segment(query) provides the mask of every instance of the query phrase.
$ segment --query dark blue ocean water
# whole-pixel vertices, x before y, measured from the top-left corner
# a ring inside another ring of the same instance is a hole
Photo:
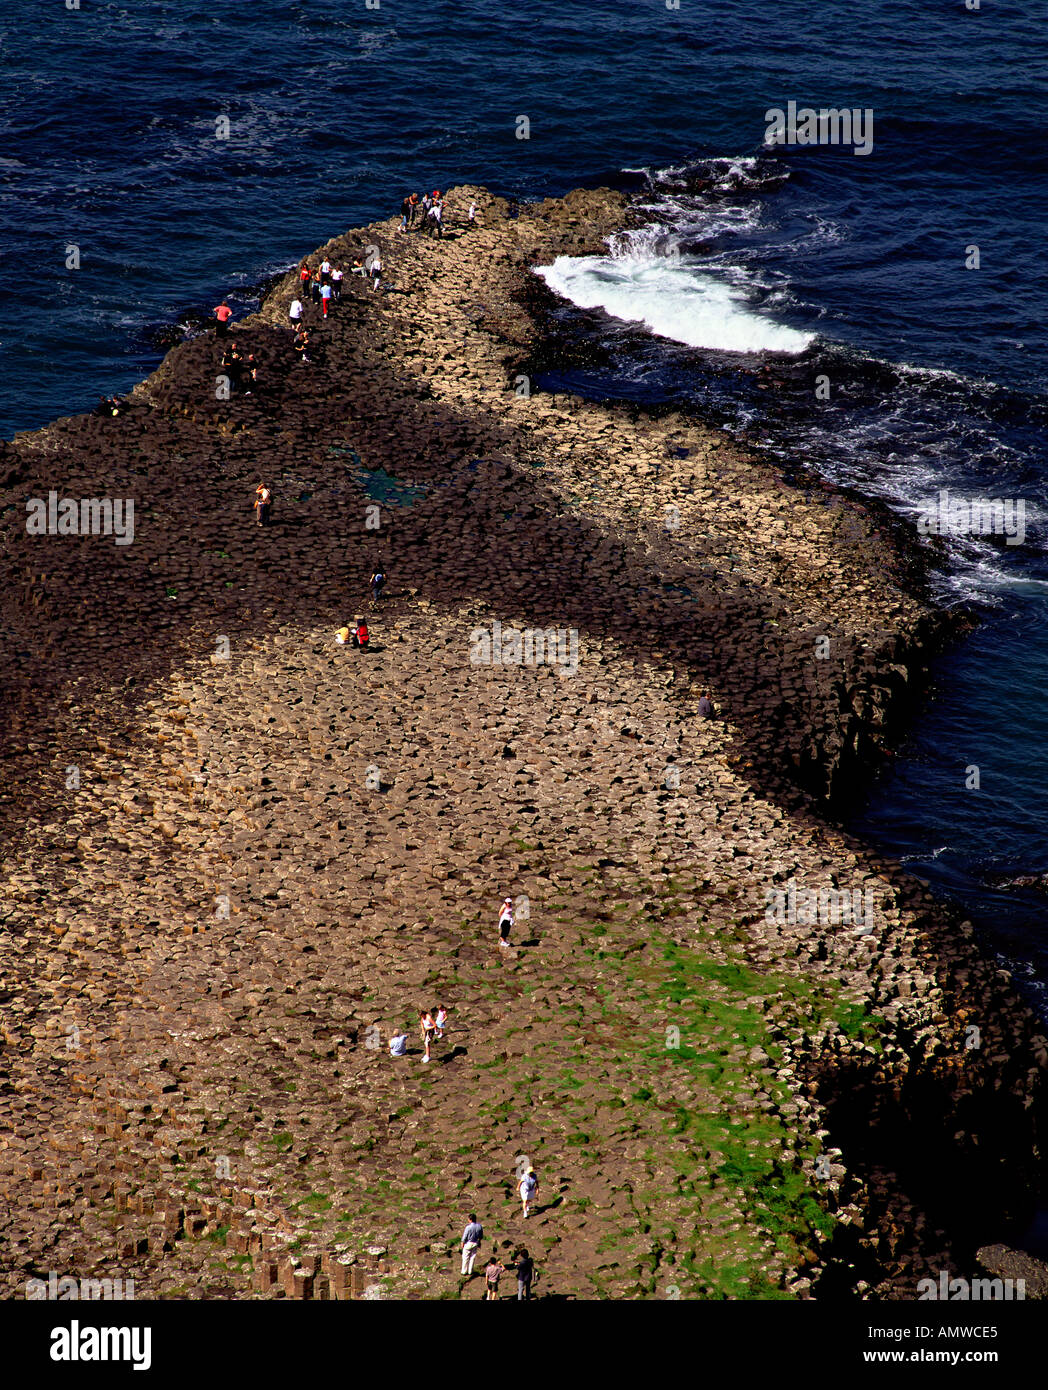
[[[891,6],[745,0],[587,0],[569,4],[433,0],[314,0],[310,4],[233,0],[80,0],[6,0],[0,21],[0,436],[36,426],[130,387],[224,295],[246,308],[253,286],[343,228],[394,212],[406,189],[476,182],[526,199],[608,181],[634,191],[647,223],[594,264],[555,266],[550,280],[565,293],[564,332],[599,337],[611,365],[570,379],[574,389],[649,399],[679,397],[784,456],[800,452],[826,472],[912,512],[940,490],[1025,501],[1025,543],[956,539],[938,585],[945,602],[976,602],[986,623],[940,665],[935,702],[875,792],[860,827],[968,906],[990,941],[1037,984],[1048,981],[1048,897],[1000,881],[1048,870],[1048,743],[1042,691],[1048,686],[1046,279],[1044,266],[1046,17],[1043,5],[896,0]],[[789,103],[873,111],[873,150],[863,157],[842,146],[764,147],[766,109]],[[530,140],[515,138],[519,115],[530,119]],[[229,118],[229,140],[215,138],[219,117]]]

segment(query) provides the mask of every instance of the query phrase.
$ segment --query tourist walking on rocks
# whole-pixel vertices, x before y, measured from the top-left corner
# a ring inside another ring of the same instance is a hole
[[[370,274],[372,282],[372,287],[377,291],[381,291],[382,287],[381,282],[382,270],[380,253],[376,252],[371,262],[370,269]]]
[[[389,1047],[390,1055],[394,1057],[406,1055],[408,1036],[399,1027],[395,1027],[390,1037],[390,1042]]]
[[[514,923],[514,917],[512,899],[508,897],[502,901],[498,922],[499,940],[508,944],[510,932]]]
[[[432,1012],[428,1010],[423,1010],[419,1012],[420,1030],[424,1045],[424,1053],[423,1062],[427,1064],[430,1060],[430,1048],[436,1032],[435,1023]]]
[[[333,292],[330,284],[324,283],[321,287],[320,294],[322,305],[323,316],[325,319],[328,315],[329,304]]]
[[[303,262],[299,272],[299,283],[300,293],[307,294],[311,278],[311,271],[308,262]]]
[[[484,1234],[482,1225],[478,1221],[476,1213],[470,1213],[468,1223],[463,1233],[460,1244],[462,1253],[461,1272],[464,1277],[472,1277],[475,1258]]]
[[[374,571],[369,580],[369,584],[371,591],[373,600],[377,603],[381,595],[382,590],[386,582],[386,577],[380,567]]]
[[[436,1011],[434,1019],[437,1039],[441,1041],[444,1037],[448,1014],[447,1008],[443,1005],[439,1005]]]
[[[498,1287],[501,1276],[505,1271],[505,1267],[498,1258],[497,1252],[493,1251],[488,1264],[485,1269],[486,1292],[485,1301],[498,1301]]]
[[[331,283],[333,295],[336,301],[340,300],[344,275],[343,270],[336,266],[331,269]]]
[[[296,296],[292,301],[289,310],[289,316],[290,320],[293,325],[300,325],[303,313],[303,305],[300,299]]]
[[[469,229],[475,227],[476,221],[476,203],[471,201],[468,212],[468,218],[467,218]]]
[[[434,203],[430,213],[433,234],[439,239],[442,237],[442,216],[443,204],[439,200]]]
[[[518,1301],[530,1300],[532,1283],[536,1273],[533,1259],[525,1247],[521,1247],[518,1251],[515,1258],[515,1268],[517,1283],[517,1297]]]
[[[256,494],[254,506],[258,526],[267,526],[272,498],[271,490],[261,481],[256,489]]]
[[[232,315],[232,311],[227,302],[223,300],[220,305],[215,307],[213,311],[216,319],[216,336],[223,337],[227,335],[228,329],[228,321]]]
[[[406,195],[402,201],[401,210],[402,221],[399,230],[402,233],[406,233],[411,218],[412,208],[410,195]]]
[[[529,1168],[522,1177],[518,1185],[518,1193],[521,1199],[524,1219],[528,1218],[530,1205],[538,1186],[538,1181],[533,1168]]]
[[[311,296],[315,303],[319,303],[321,296],[321,273],[319,268],[314,272],[310,282]]]

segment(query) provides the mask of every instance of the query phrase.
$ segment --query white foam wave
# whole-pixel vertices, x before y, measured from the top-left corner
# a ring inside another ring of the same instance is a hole
[[[744,287],[718,281],[682,258],[657,254],[638,248],[633,254],[558,258],[550,265],[536,270],[554,292],[583,309],[600,308],[617,319],[642,324],[652,334],[697,348],[748,354],[767,352],[799,354],[810,344],[814,336],[777,323],[754,311],[747,302]]]

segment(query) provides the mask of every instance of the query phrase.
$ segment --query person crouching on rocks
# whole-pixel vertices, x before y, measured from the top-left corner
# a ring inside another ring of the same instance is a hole
[[[362,616],[355,619],[355,625],[351,634],[353,646],[361,650],[367,650],[370,638],[366,622]]]
[[[264,526],[268,524],[272,501],[271,490],[261,481],[256,489],[254,508],[256,512],[256,518],[258,526]]]

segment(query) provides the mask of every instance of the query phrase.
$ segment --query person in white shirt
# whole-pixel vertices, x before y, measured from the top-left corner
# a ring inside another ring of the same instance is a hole
[[[530,1202],[533,1198],[538,1186],[538,1181],[533,1168],[528,1168],[518,1184],[518,1193],[521,1198],[524,1218],[528,1218]]]
[[[340,300],[344,272],[337,266],[332,268],[331,273],[331,282],[335,300]]]
[[[514,919],[512,901],[508,896],[503,901],[499,914],[498,925],[500,942],[508,942]]]
[[[296,296],[292,301],[289,310],[289,317],[293,324],[298,324],[301,320],[303,312],[303,305]]]
[[[405,1056],[407,1044],[408,1039],[407,1034],[398,1028],[394,1028],[390,1038],[389,1050],[391,1056]]]

